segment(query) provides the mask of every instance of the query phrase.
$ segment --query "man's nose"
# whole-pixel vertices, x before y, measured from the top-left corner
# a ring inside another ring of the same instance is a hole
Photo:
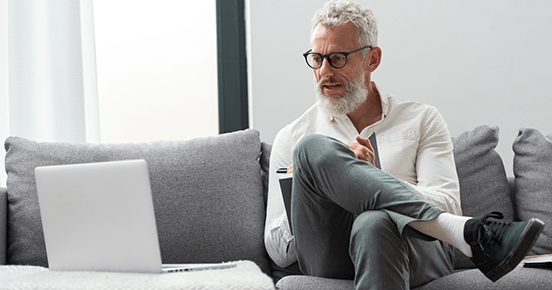
[[[320,74],[322,78],[326,78],[334,75],[334,69],[335,69],[329,62],[328,58],[324,58],[324,59],[320,68],[318,69]]]

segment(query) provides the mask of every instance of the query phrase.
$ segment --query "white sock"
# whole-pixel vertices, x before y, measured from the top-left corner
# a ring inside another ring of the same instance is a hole
[[[468,257],[472,257],[471,247],[467,243],[464,238],[464,227],[467,220],[471,219],[471,217],[460,216],[447,213],[443,213],[435,219],[427,221],[418,221],[409,223],[409,226],[422,233],[452,245],[458,249]]]

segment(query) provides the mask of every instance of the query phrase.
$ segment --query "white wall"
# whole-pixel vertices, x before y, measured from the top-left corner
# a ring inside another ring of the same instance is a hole
[[[546,135],[552,133],[552,123],[550,118],[552,73],[552,1],[495,0],[483,1],[475,0],[453,1],[438,0],[398,1],[374,0],[358,2],[373,9],[379,23],[379,45],[383,51],[383,61],[372,77],[383,89],[402,98],[427,103],[438,108],[447,122],[453,137],[483,124],[500,126],[501,131],[498,149],[503,158],[508,175],[512,175],[513,154],[511,147],[520,127],[535,127]],[[248,1],[249,9],[250,40],[251,94],[253,110],[252,125],[261,132],[263,141],[271,142],[279,129],[292,121],[314,103],[311,71],[304,62],[302,53],[309,49],[310,20],[315,11],[327,1],[309,0],[256,1]]]
[[[8,61],[8,48],[7,44],[8,38],[8,5],[7,0],[1,0],[0,3],[0,96],[7,96],[9,92],[8,77],[9,73],[8,72],[9,69],[7,65]],[[0,136],[1,144],[3,144],[4,136],[9,136],[9,103],[8,98],[0,98]],[[6,176],[4,160],[5,158],[5,151],[3,145],[0,149],[0,187],[6,187]]]

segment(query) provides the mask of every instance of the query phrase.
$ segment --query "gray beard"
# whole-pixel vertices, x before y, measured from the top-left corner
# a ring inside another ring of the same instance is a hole
[[[325,95],[320,87],[320,83],[315,81],[316,98],[319,105],[320,105],[325,109],[327,113],[334,117],[336,117],[350,113],[357,109],[366,99],[368,94],[368,90],[365,83],[365,74],[363,69],[352,82],[346,85],[347,92],[341,97],[333,95]]]

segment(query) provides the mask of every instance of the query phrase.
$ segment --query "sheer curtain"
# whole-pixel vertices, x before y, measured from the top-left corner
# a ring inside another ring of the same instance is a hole
[[[94,1],[94,23],[96,51],[97,79],[99,100],[101,143],[140,142],[159,140],[180,140],[218,134],[218,102],[216,4],[216,0],[189,1],[175,0],[119,0],[115,1]]]
[[[92,0],[0,0],[0,138],[3,142],[7,136],[19,136],[39,141],[94,142],[100,142],[98,112]],[[0,167],[4,168],[4,150],[0,150]],[[5,186],[5,173],[3,169],[0,178],[0,186]]]

